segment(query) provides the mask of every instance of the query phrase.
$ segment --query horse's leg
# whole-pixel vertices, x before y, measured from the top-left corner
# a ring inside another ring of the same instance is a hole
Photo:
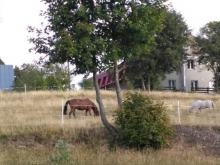
[[[73,109],[73,114],[76,119],[75,113],[75,109]]]
[[[90,116],[92,116],[91,111],[91,109],[88,109]]]
[[[72,107],[69,113],[69,118],[71,118],[71,114],[73,110]]]

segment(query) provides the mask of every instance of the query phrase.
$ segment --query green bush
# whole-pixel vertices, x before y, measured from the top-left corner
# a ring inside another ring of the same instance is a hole
[[[115,114],[115,120],[118,127],[119,131],[117,138],[118,143],[123,146],[131,148],[142,149],[148,149],[146,150],[157,149],[165,146],[168,144],[170,136],[172,135],[173,131],[169,121],[169,117],[166,114],[166,108],[164,107],[162,102],[155,102],[151,96],[141,94],[137,94],[128,93],[124,102],[123,100],[122,108],[117,110]]]
[[[56,144],[56,149],[57,149],[54,153],[54,154],[49,156],[49,160],[48,164],[59,165],[73,165],[75,164],[73,160],[72,161],[73,154],[69,151],[67,150],[67,146],[66,142],[65,142],[61,140],[59,140]]]

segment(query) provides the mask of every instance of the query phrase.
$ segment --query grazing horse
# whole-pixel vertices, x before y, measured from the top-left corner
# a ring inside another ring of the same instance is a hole
[[[75,99],[69,100],[65,103],[64,108],[63,114],[66,115],[67,113],[67,106],[69,103],[71,110],[69,113],[69,118],[71,117],[71,113],[73,113],[73,116],[76,117],[75,115],[75,111],[76,109],[79,110],[86,110],[86,117],[87,115],[88,111],[91,117],[91,108],[94,112],[94,116],[99,116],[98,108],[97,107],[92,101],[87,98],[85,99]]]
[[[200,112],[201,110],[202,109],[209,108],[210,111],[213,107],[214,110],[214,102],[210,100],[206,100],[202,101],[203,100],[198,100],[194,102],[189,109],[189,113],[190,112],[195,108],[199,110]]]

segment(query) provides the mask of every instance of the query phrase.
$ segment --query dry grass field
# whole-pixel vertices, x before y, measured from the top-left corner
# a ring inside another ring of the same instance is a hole
[[[162,101],[167,108],[167,113],[169,114],[171,124],[175,126],[177,132],[172,139],[169,147],[156,151],[147,152],[143,151],[128,150],[117,148],[113,151],[109,150],[108,141],[109,134],[102,124],[100,117],[95,117],[85,116],[85,111],[76,111],[76,118],[69,119],[66,115],[63,121],[61,116],[62,106],[68,99],[79,98],[88,98],[96,103],[95,91],[41,91],[38,92],[17,93],[15,92],[0,92],[0,164],[5,165],[34,165],[57,164],[50,161],[50,157],[56,154],[57,150],[55,146],[58,140],[65,140],[67,144],[68,153],[71,153],[71,163],[65,164],[90,165],[143,165],[147,164],[152,165],[206,165],[208,164],[213,165],[220,164],[220,148],[218,138],[220,139],[220,95],[214,95],[193,93],[163,92],[151,92],[150,94],[155,100]],[[106,111],[107,118],[110,123],[114,124],[113,113],[117,106],[116,95],[114,91],[102,91],[103,101]],[[196,99],[210,99],[214,101],[215,105],[215,109],[211,111],[204,110],[201,113],[194,109],[192,113],[187,112],[189,107]],[[180,117],[180,124],[177,110],[178,101],[179,99]],[[204,141],[202,129],[207,135]],[[208,152],[204,152],[205,147],[209,149]],[[213,133],[213,129],[215,133],[210,135],[209,132]],[[123,92],[123,99],[125,96],[125,92]],[[196,140],[197,136],[201,141]],[[192,132],[183,132],[187,130]]]

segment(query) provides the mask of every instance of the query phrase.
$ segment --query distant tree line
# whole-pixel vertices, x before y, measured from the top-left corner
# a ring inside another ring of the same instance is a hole
[[[18,91],[23,90],[24,84],[26,84],[28,90],[46,90],[50,89],[57,90],[65,90],[69,88],[70,81],[68,72],[67,67],[64,66],[60,64],[56,64],[44,65],[40,66],[36,64],[23,64],[21,67],[15,66],[14,71],[15,77],[14,86],[14,90]]]

